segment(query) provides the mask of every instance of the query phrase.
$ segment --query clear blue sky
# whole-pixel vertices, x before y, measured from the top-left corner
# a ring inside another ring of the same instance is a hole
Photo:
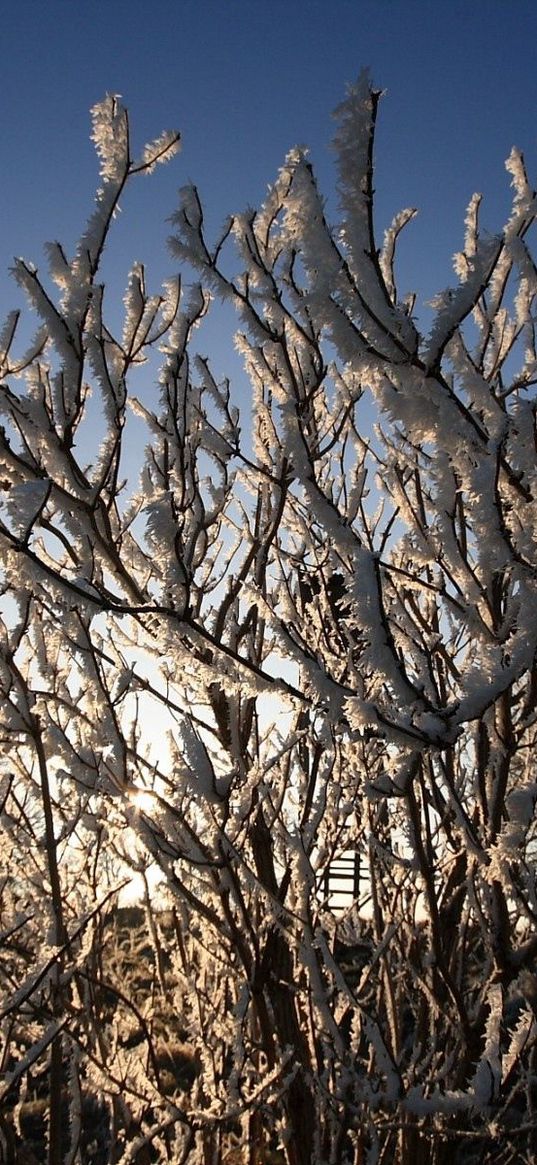
[[[144,182],[125,202],[118,226],[114,262],[125,271],[131,258],[146,261],[152,286],[174,270],[164,245],[179,186],[191,179],[198,184],[215,226],[230,212],[259,202],[287,152],[295,143],[307,144],[326,191],[330,189],[333,161],[328,145],[333,131],[331,112],[363,65],[370,65],[375,83],[388,91],[382,107],[377,152],[380,225],[384,226],[395,210],[412,204],[421,208],[420,220],[408,229],[401,290],[417,289],[423,298],[451,281],[450,256],[460,245],[465,207],[474,189],[485,193],[485,221],[492,230],[501,226],[509,205],[509,179],[502,165],[513,143],[524,149],[530,170],[537,177],[537,4],[532,0],[288,0],[37,0],[5,0],[2,26],[2,105],[0,111],[0,154],[3,160],[0,225],[0,312],[18,299],[5,274],[14,253],[43,264],[43,242],[56,237],[71,247],[88,214],[97,177],[96,161],[89,140],[89,107],[107,91],[119,92],[129,108],[135,138],[140,144],[169,126],[181,128],[184,146],[179,158]]]

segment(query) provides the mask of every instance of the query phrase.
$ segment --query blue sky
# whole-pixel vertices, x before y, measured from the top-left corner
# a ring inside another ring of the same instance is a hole
[[[537,4],[528,0],[407,0],[219,0],[7,0],[3,14],[2,103],[0,110],[0,155],[3,160],[0,225],[0,314],[19,299],[6,274],[14,253],[43,264],[43,242],[56,237],[71,248],[89,213],[98,174],[89,137],[89,107],[107,91],[120,92],[130,111],[134,137],[139,144],[171,126],[181,128],[184,146],[179,158],[144,181],[125,199],[110,257],[121,283],[131,259],[146,261],[151,287],[175,269],[165,244],[179,186],[190,180],[197,182],[214,228],[231,212],[259,202],[290,146],[306,143],[327,194],[333,184],[333,157],[328,147],[333,131],[331,112],[363,65],[370,66],[375,83],[387,90],[377,138],[377,180],[379,228],[402,206],[418,205],[421,217],[408,230],[402,253],[401,290],[417,289],[421,301],[452,280],[450,257],[461,242],[464,210],[474,189],[485,193],[484,218],[491,230],[501,227],[509,207],[509,179],[502,165],[513,143],[524,149],[530,171],[537,176]]]

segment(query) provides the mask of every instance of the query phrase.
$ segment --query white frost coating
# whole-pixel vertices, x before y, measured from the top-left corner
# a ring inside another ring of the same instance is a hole
[[[509,820],[524,830],[527,828],[533,819],[537,802],[537,784],[533,783],[514,789],[509,795],[507,799],[507,808],[509,816]]]
[[[399,235],[404,228],[418,213],[416,208],[406,208],[397,213],[384,235],[383,246],[379,256],[379,264],[386,287],[393,300],[396,296],[396,289],[394,275],[394,265],[395,249]]]
[[[92,120],[92,131],[91,136],[101,163],[100,174],[107,181],[117,181],[122,175],[129,149],[128,124],[126,112],[120,103],[119,95],[108,94],[104,100],[94,105],[91,110]]]
[[[199,736],[193,728],[187,717],[182,720],[181,731],[181,745],[184,757],[189,770],[189,781],[194,792],[209,803],[219,803],[221,799],[217,786],[217,779],[207,750]]]
[[[180,148],[179,135],[177,131],[164,131],[161,135],[145,146],[139,163],[134,163],[134,169],[142,169],[147,173],[151,173],[155,167],[159,162],[168,161],[179,152]]]
[[[514,146],[505,164],[506,169],[510,174],[515,193],[514,211],[519,212],[522,210],[529,210],[534,199],[534,193],[529,183],[522,152]]]
[[[5,507],[18,536],[23,539],[27,537],[36,519],[41,512],[50,492],[51,482],[47,479],[36,479],[10,486],[5,503]]]
[[[382,351],[397,360],[401,350],[396,342],[401,334],[414,346],[415,332],[406,314],[398,309],[395,303],[387,302],[383,284],[379,276],[372,227],[371,149],[376,105],[379,95],[373,91],[367,71],[363,70],[356,85],[349,88],[347,99],[337,110],[339,128],[335,139],[340,175],[339,189],[343,219],[341,235],[351,265],[354,282],[363,307],[361,313],[365,336]],[[394,247],[388,240],[388,251]],[[395,231],[401,230],[402,220]],[[357,297],[355,309],[359,306]]]
[[[502,1080],[507,1081],[529,1041],[534,1040],[537,1033],[537,1026],[534,1013],[529,1007],[524,1007],[515,1027],[511,1033],[508,1047],[502,1058],[503,1074]]]
[[[23,1057],[22,1056],[14,1068],[4,1075],[3,1080],[3,1088],[0,1097],[6,1095],[13,1086],[27,1071],[32,1066],[40,1060],[43,1052],[50,1044],[60,1031],[62,1026],[61,1022],[54,1020],[47,1027],[42,1037],[31,1046]]]
[[[474,1103],[477,1108],[485,1108],[494,1103],[499,1097],[502,1075],[502,1065],[500,1053],[500,1032],[503,1013],[503,994],[501,984],[497,983],[491,983],[487,995],[487,1002],[489,1009],[489,1014],[486,1027],[484,1047],[475,1074],[472,1086],[474,1091]]]
[[[414,1116],[423,1117],[432,1114],[454,1114],[464,1112],[473,1107],[474,1093],[466,1093],[461,1090],[456,1091],[442,1092],[436,1088],[431,1095],[425,1096],[419,1086],[412,1086],[403,1100],[403,1108]]]
[[[428,369],[433,369],[446,344],[457,328],[471,311],[476,301],[486,286],[500,254],[501,244],[497,238],[479,242],[473,255],[468,257],[468,262],[463,282],[455,289],[448,288],[433,299],[432,305],[436,310],[436,317],[431,329],[430,337],[422,355]]]

